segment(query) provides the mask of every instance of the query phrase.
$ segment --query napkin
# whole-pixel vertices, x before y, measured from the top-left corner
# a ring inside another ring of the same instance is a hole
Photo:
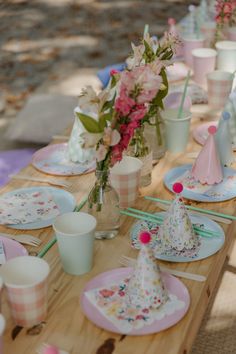
[[[109,285],[105,287],[96,288],[88,291],[85,294],[88,299],[93,306],[122,333],[128,333],[135,329],[139,329],[143,327],[151,324],[155,321],[160,321],[168,315],[170,315],[183,308],[185,304],[174,295],[169,293],[167,302],[157,309],[147,308],[131,305],[133,304],[125,302],[125,295],[129,281],[130,279],[126,278],[118,284]]]
[[[25,224],[43,220],[47,220],[55,217],[59,215],[59,211],[58,207],[54,201],[52,195],[46,191],[40,190],[41,191],[29,192],[16,192],[10,195],[7,195],[0,198],[0,224]]]

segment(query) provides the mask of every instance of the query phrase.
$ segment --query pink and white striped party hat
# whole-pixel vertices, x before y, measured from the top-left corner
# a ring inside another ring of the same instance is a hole
[[[195,161],[191,171],[191,175],[193,176],[195,180],[203,184],[214,185],[212,184],[220,183],[223,179],[223,172],[218,152],[214,136],[217,130],[216,126],[210,126],[208,129],[209,135],[203,147]]]

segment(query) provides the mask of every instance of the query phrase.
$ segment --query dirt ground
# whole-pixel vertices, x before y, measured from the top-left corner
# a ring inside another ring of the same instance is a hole
[[[91,83],[96,76],[96,72],[107,65],[123,61],[127,56],[130,50],[130,41],[136,42],[141,37],[145,23],[150,24],[150,32],[158,36],[162,35],[167,28],[167,19],[172,16],[178,21],[187,13],[189,4],[194,2],[190,0],[144,0],[138,1],[132,0],[0,0],[0,108],[5,103],[5,109],[0,112],[0,151],[18,147],[30,146],[27,144],[21,144],[9,141],[3,136],[9,124],[13,122],[17,114],[25,104],[27,98],[34,92],[53,92],[48,89],[53,86],[58,88],[63,79],[73,75],[77,71],[77,82],[71,81],[61,93],[78,95],[78,83]],[[73,86],[77,85],[77,91]]]

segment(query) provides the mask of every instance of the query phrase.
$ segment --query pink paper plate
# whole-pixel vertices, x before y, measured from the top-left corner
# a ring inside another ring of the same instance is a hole
[[[132,272],[132,268],[119,268],[103,273],[97,276],[87,283],[83,291],[81,298],[81,302],[82,310],[87,318],[99,327],[112,332],[122,334],[109,320],[104,317],[88,299],[85,294],[85,292],[94,288],[97,288],[111,284],[118,283],[125,278]],[[150,325],[145,326],[140,329],[135,329],[127,334],[132,335],[144,335],[156,333],[168,328],[172,326],[178,322],[183,318],[187,311],[189,307],[190,303],[190,296],[188,290],[184,284],[178,279],[173,276],[163,272],[163,279],[166,286],[169,292],[177,296],[179,300],[183,301],[185,305],[182,309],[176,310],[173,314],[165,316],[162,320],[156,320]]]
[[[66,158],[67,143],[63,143],[61,144],[55,144],[49,145],[37,151],[33,156],[32,161],[32,165],[37,169],[42,172],[49,174],[63,176],[81,175],[93,171],[95,168],[95,161],[83,164],[79,163],[75,163],[70,161]]]
[[[0,234],[0,239],[3,243],[6,259],[7,260],[20,256],[24,256],[28,255],[28,253],[25,247],[24,247],[19,243],[18,242],[8,238],[1,236],[1,232]]]

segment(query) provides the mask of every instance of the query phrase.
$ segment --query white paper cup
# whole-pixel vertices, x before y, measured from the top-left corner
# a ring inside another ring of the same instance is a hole
[[[2,276],[7,293],[12,315],[17,325],[24,327],[30,327],[36,325],[45,320],[47,311],[47,279],[50,269],[48,263],[41,258],[30,256],[21,256],[8,260],[0,269],[0,275]]]
[[[236,41],[221,41],[216,43],[216,47],[218,55],[217,58],[217,69],[229,72],[234,72],[236,69]]]
[[[134,204],[134,203],[138,197],[141,174],[141,171],[143,164],[138,158],[128,156],[124,156],[120,162],[116,163],[114,167],[110,171],[110,182],[113,187],[117,192],[119,196],[119,205],[121,208],[125,208]]]
[[[92,215],[82,212],[69,212],[56,217],[53,226],[56,236],[58,244],[59,252],[64,271],[70,274],[77,275],[81,275],[90,271],[93,265],[93,252],[94,246],[95,230],[97,223],[96,219]]]
[[[206,80],[206,75],[210,72],[214,71],[216,62],[216,57],[217,53],[214,49],[208,48],[197,48],[199,49],[194,49],[192,52],[193,57],[193,61],[194,81],[197,83],[201,85],[206,85],[207,81]]]
[[[163,121],[164,121],[166,129],[166,144],[167,150],[173,153],[179,153],[184,152],[187,146],[189,136],[189,132],[191,117],[191,113],[188,111],[183,111],[182,118],[177,118],[178,114],[178,109],[167,109],[162,112]]]
[[[200,38],[188,37],[183,38],[183,52],[185,63],[191,68],[193,68],[193,63],[192,50],[196,49],[197,48],[203,48],[205,39],[203,36],[198,37]]]
[[[232,89],[233,79],[234,81],[234,75],[231,73],[217,70],[207,74],[208,101],[209,106],[213,108],[214,109],[223,109],[227,101],[229,95]]]

